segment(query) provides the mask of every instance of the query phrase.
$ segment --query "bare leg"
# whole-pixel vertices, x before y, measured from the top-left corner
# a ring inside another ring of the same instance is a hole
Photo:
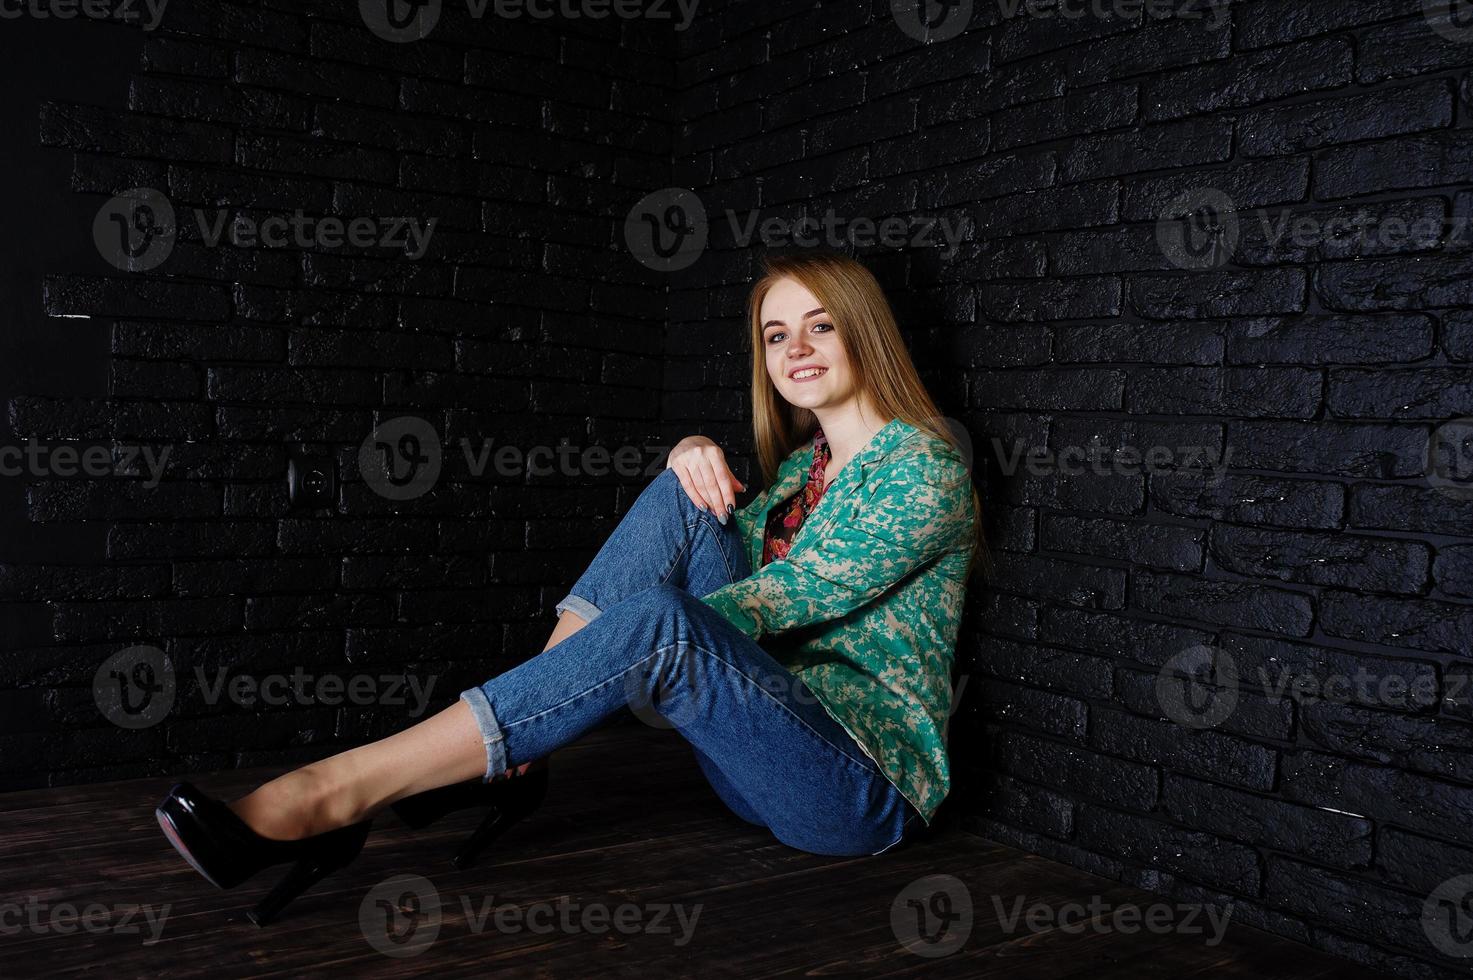
[[[549,649],[587,625],[586,621],[570,610],[565,609],[561,614],[558,621],[543,650]]]
[[[485,749],[469,708],[462,700],[402,732],[321,760],[267,782],[231,807],[257,832],[274,839],[297,839],[359,821],[401,798],[430,789],[483,776],[485,768]],[[565,609],[544,648],[549,649],[588,624],[576,614]],[[544,759],[507,771],[509,776],[546,764]]]

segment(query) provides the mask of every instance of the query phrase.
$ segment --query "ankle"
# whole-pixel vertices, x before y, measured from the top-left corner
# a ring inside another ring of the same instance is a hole
[[[348,786],[343,786],[330,770],[321,763],[314,763],[267,782],[247,796],[231,804],[231,808],[257,833],[272,839],[293,840],[311,836],[354,823],[363,818],[365,807]]]

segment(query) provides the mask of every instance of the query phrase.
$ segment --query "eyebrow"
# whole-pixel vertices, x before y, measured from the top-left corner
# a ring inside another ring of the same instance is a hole
[[[825,308],[819,307],[803,315],[802,319],[809,319],[826,312]],[[787,324],[781,320],[775,319],[770,320],[763,324],[763,329],[772,326],[784,326]]]

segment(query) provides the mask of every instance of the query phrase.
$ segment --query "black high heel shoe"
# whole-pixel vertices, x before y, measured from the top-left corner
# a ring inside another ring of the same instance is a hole
[[[233,888],[270,866],[292,861],[291,869],[247,915],[257,927],[268,925],[295,898],[330,873],[349,864],[363,850],[371,820],[301,839],[285,841],[266,838],[255,832],[225,804],[206,795],[186,781],[175,785],[156,810],[156,818],[167,839],[186,861],[212,883],[223,889]]]
[[[469,868],[481,852],[510,827],[536,810],[545,798],[549,781],[548,768],[541,769],[485,783],[478,779],[437,788],[407,797],[391,804],[391,809],[412,829],[422,829],[451,812],[476,807],[488,808],[479,826],[459,848],[453,859],[454,866],[459,869]]]

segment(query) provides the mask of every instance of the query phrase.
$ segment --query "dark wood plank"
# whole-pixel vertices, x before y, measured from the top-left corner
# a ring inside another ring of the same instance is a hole
[[[279,923],[259,931],[244,916],[271,884],[268,875],[230,892],[214,889],[176,856],[158,831],[151,810],[172,779],[143,779],[0,795],[0,903],[101,904],[117,925],[126,906],[168,907],[157,942],[145,944],[149,926],[132,936],[93,930],[64,935],[28,928],[0,936],[0,974],[7,976],[79,976],[102,969],[121,977],[483,976],[504,970],[531,977],[629,976],[775,977],[812,976],[1058,978],[1162,977],[1355,978],[1373,974],[1277,937],[1231,922],[1220,945],[1208,945],[1204,935],[1085,928],[1005,929],[993,897],[1007,913],[1018,896],[1056,908],[1096,896],[1110,909],[1166,900],[966,833],[943,833],[879,857],[828,858],[795,851],[729,813],[706,785],[686,744],[675,733],[628,725],[604,728],[555,755],[549,800],[534,818],[511,830],[479,867],[457,872],[447,859],[476,817],[460,813],[419,834],[384,814],[360,859],[298,900]],[[438,938],[419,956],[393,959],[372,947],[359,927],[359,907],[375,885],[397,874],[421,874],[442,898]],[[891,906],[904,888],[931,874],[949,874],[966,883],[974,920],[964,945],[946,957],[926,958],[904,949],[892,925]],[[558,908],[561,900],[581,909],[633,905],[647,924],[660,907],[684,908],[690,930],[667,912],[667,932],[530,928],[500,929],[484,913],[499,906]],[[215,795],[230,799],[278,772],[254,769],[190,777]]]

